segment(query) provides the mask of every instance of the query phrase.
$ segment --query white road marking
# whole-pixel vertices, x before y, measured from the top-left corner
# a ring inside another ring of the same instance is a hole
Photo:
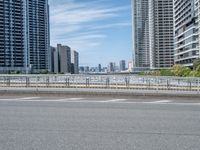
[[[85,98],[70,98],[70,100],[83,100]]]
[[[158,101],[148,102],[149,103],[169,103],[173,101],[171,100],[162,100]]]
[[[59,99],[56,101],[65,101],[63,102],[68,101],[75,101],[84,100],[84,98],[66,98],[64,99]]]
[[[40,97],[24,97],[26,98],[21,98],[5,99],[0,99],[0,101],[18,102],[53,102],[70,103],[107,103],[124,104],[142,104],[159,105],[178,105],[185,106],[189,105],[194,106],[200,106],[200,103],[182,103],[174,102],[169,100],[165,100],[149,102],[139,102],[129,101],[125,101],[128,99],[121,99],[105,100],[84,100],[81,98],[82,100],[73,100],[69,98],[70,99],[55,99],[49,100],[37,99]]]
[[[25,97],[23,98],[19,98],[19,100],[28,100],[39,99],[41,97]]]
[[[122,102],[128,100],[126,99],[114,99],[105,101],[103,102]]]

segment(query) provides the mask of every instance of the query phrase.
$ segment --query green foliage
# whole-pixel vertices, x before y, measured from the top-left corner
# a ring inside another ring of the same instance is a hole
[[[195,70],[199,69],[200,72],[200,58],[198,59],[196,59],[193,64],[194,71]]]
[[[42,70],[41,69],[40,74],[48,74],[48,70]]]
[[[188,67],[186,67],[182,65],[176,64],[178,65],[175,65],[171,68],[173,69],[164,69],[157,71],[141,72],[140,75],[144,75],[157,76],[171,76],[186,77],[200,77],[200,65],[197,65],[195,69],[196,70],[192,70]]]
[[[187,67],[183,67],[182,70],[182,76],[184,77],[188,77],[190,75],[191,69]]]
[[[176,76],[182,76],[183,71],[182,73],[182,71],[184,66],[177,64],[179,65],[174,65],[172,69],[172,73]]]
[[[195,71],[200,72],[200,65],[196,67]]]
[[[172,69],[172,71],[175,76],[186,77],[190,75],[191,69],[182,65],[178,64],[179,65],[174,65]]]
[[[174,74],[171,69],[163,69],[161,70],[160,71],[160,75],[163,76],[174,76]]]
[[[140,71],[139,75],[143,76],[147,74],[145,72],[141,72]]]

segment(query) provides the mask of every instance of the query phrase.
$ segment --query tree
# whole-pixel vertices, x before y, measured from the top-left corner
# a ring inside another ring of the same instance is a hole
[[[187,67],[183,67],[182,70],[183,68],[182,72],[182,76],[185,77],[190,76],[191,70],[191,69]]]
[[[185,77],[190,75],[191,69],[182,65],[178,64],[176,65],[174,65],[172,69],[172,73],[176,76],[180,76]]]
[[[196,69],[197,72],[200,72],[200,65],[198,65]]]
[[[178,64],[176,65],[174,65],[172,69],[173,74],[176,76],[181,76],[182,74],[183,66]]]
[[[196,70],[197,70],[197,69],[200,65],[200,58],[199,58],[195,60],[193,64],[193,69]]]
[[[163,69],[161,70],[160,71],[160,75],[163,76],[173,76],[174,75],[171,69]]]

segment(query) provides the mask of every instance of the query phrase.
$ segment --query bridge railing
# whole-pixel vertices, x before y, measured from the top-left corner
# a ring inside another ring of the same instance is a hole
[[[200,78],[192,78],[170,77],[159,77],[145,76],[123,75],[1,75],[0,78],[0,87],[8,87],[25,88],[23,87],[30,88],[92,88],[127,89],[137,89],[142,90],[140,89],[149,90],[166,90],[181,91],[179,90],[188,91],[195,91],[200,92]]]

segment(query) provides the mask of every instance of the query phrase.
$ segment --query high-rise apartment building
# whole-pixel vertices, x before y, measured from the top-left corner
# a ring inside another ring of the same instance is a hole
[[[67,46],[64,46],[60,44],[58,44],[57,47],[58,54],[59,64],[59,72],[62,73],[71,73],[71,48]]]
[[[49,51],[50,46],[49,45],[49,15],[48,0],[0,0],[0,72],[4,73],[8,73],[14,71],[27,72],[31,70],[35,72],[40,72],[41,70],[45,70],[50,69],[50,62],[48,59],[50,54]]]
[[[173,0],[132,0],[133,10],[133,37],[134,53],[135,69],[143,70],[154,69],[163,69],[172,67],[174,64],[174,34],[173,11]]]
[[[51,72],[58,73],[58,53],[56,48],[51,46],[50,48],[51,58]]]
[[[24,1],[20,0],[10,1],[12,0],[0,0],[0,72],[3,73],[8,73],[14,71],[25,71],[27,66],[27,59],[26,55],[27,47],[26,49],[27,44],[26,39],[26,26],[25,21],[26,15],[24,12],[25,8],[25,4]]]
[[[116,66],[114,62],[110,62],[108,65],[108,72],[110,73],[114,73],[115,71]]]
[[[125,71],[126,69],[126,61],[125,60],[121,60],[119,64],[119,70],[121,71]]]
[[[98,64],[98,71],[99,73],[102,72],[102,65],[100,64]]]
[[[50,58],[49,49],[50,49],[49,26],[49,9],[48,0],[28,0],[27,3],[27,18],[26,16],[27,22],[27,28],[28,36],[27,34],[28,40],[28,55],[29,55],[28,59],[28,63],[32,66],[32,70],[35,72],[39,72],[41,70],[48,70],[50,67],[50,62],[48,58]]]
[[[132,7],[133,33],[133,41],[134,57],[135,67],[142,68],[149,68],[150,66],[149,47],[149,0],[132,0]]]
[[[71,50],[71,65],[72,63],[71,68],[71,73],[74,74],[79,74],[79,53],[78,52],[73,50],[72,52]]]
[[[174,0],[174,17],[175,37],[175,63],[178,64],[182,64],[186,66],[192,66],[195,59],[200,57],[199,41],[200,39],[199,33],[200,33],[199,27],[200,27],[199,19],[200,12],[199,14],[200,1],[198,0]]]
[[[150,50],[150,68],[153,69],[163,69],[172,67],[174,64],[174,33],[173,12],[173,0],[150,0],[149,3],[149,36],[150,42],[149,40],[150,46],[149,44]]]

